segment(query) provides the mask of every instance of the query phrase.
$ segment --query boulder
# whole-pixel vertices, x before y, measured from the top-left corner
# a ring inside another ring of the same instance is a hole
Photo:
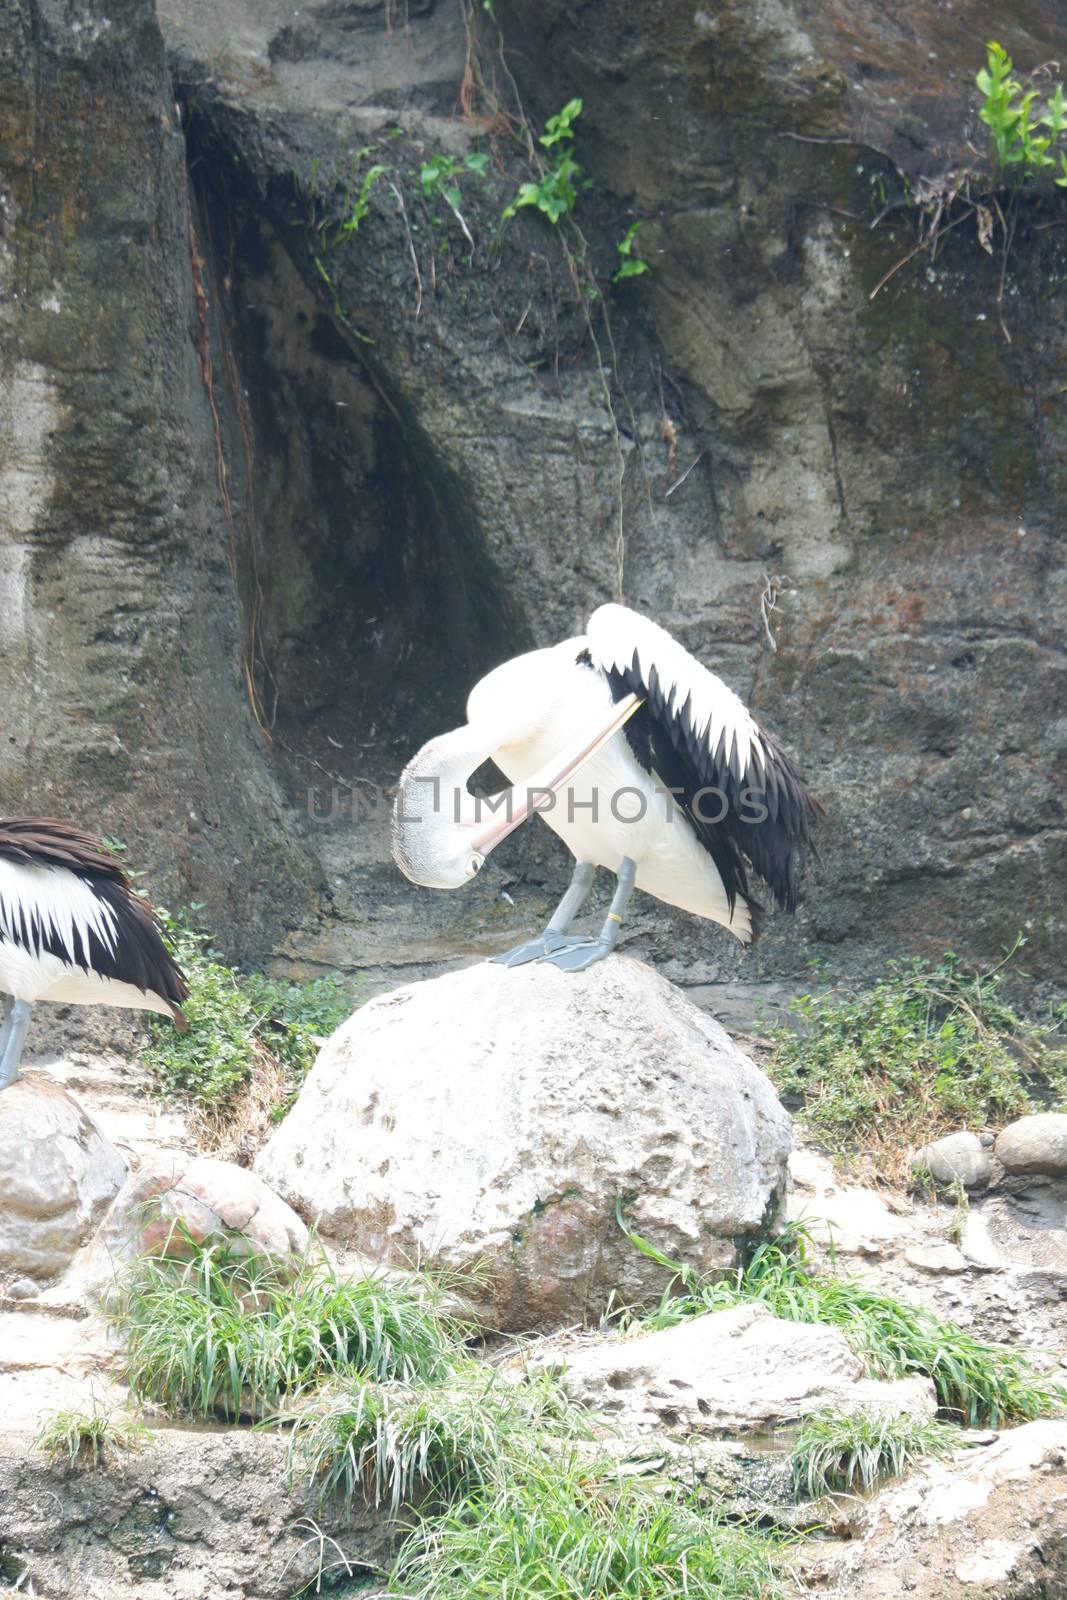
[[[188,1251],[190,1243],[202,1243],[213,1237],[224,1237],[237,1254],[257,1252],[281,1256],[304,1251],[309,1233],[301,1219],[255,1172],[213,1157],[172,1155],[153,1158],[130,1177],[114,1201],[101,1225],[97,1242],[117,1259],[154,1251],[180,1256]]]
[[[1056,1176],[1067,1174],[1067,1113],[1039,1113],[1015,1121],[1002,1130],[996,1141],[996,1156],[1007,1174],[1042,1174]]]
[[[21,1078],[0,1094],[0,1279],[8,1276],[41,1284],[60,1275],[90,1235],[125,1178],[125,1163],[85,1109],[67,1092],[51,1084]]]
[[[634,1338],[597,1342],[566,1353],[561,1377],[572,1397],[610,1416],[625,1433],[634,1429],[679,1429],[683,1432],[740,1433],[763,1432],[794,1423],[819,1409],[933,1416],[937,1405],[932,1381],[918,1378],[886,1382],[864,1378],[862,1363],[837,1329],[819,1324],[799,1324],[776,1318],[762,1305],[744,1304],[704,1315],[667,1329]]]
[[[483,1267],[471,1282],[471,1298],[489,1325],[507,1330],[552,1326],[602,1311],[613,1292],[630,1302],[661,1292],[667,1272],[632,1246],[615,1221],[618,1200],[638,1231],[701,1272],[727,1267],[778,1211],[786,1183],[791,1124],[767,1079],[721,1029],[651,968],[618,955],[578,976],[538,963],[511,970],[489,963],[404,988],[370,1002],[332,1037],[311,1072],[292,1111],[259,1155],[255,1169],[330,1241],[397,1264],[429,1256],[453,1268]]]
[[[918,1150],[912,1158],[913,1171],[926,1171],[937,1185],[951,1185],[958,1182],[970,1191],[988,1186],[993,1174],[992,1152],[982,1144],[980,1137],[973,1132],[961,1131],[938,1139]]]

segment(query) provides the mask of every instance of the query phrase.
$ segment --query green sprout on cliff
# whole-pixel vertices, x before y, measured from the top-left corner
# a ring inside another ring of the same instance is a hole
[[[520,208],[534,206],[555,225],[575,208],[580,188],[587,186],[580,167],[573,158],[574,122],[584,109],[580,98],[570,100],[557,114],[547,119],[544,132],[539,138],[539,143],[552,153],[552,164],[545,168],[536,182],[524,182],[515,197],[503,212],[503,219],[514,217]]]
[[[1010,167],[1019,167],[1022,178],[1038,177],[1059,165],[1060,173],[1053,181],[1061,187],[1067,187],[1067,152],[1057,146],[1067,128],[1067,107],[1062,84],[1058,82],[1043,103],[1037,90],[1023,85],[1013,75],[1013,62],[999,43],[991,40],[987,45],[987,65],[977,73],[976,83],[984,98],[978,115],[989,131],[990,146],[997,175],[1002,177]]]
[[[642,274],[650,270],[649,263],[635,253],[636,236],[643,223],[638,220],[633,223],[616,247],[619,260],[619,264],[612,281],[616,283]]]

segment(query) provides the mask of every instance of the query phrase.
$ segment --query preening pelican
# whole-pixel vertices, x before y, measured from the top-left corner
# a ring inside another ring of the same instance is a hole
[[[750,870],[764,880],[778,905],[792,913],[796,904],[798,860],[818,808],[792,763],[729,688],[655,623],[620,605],[608,604],[593,613],[584,636],[507,661],[476,684],[467,701],[468,725],[429,741],[413,758],[400,778],[393,820],[393,856],[402,872],[414,883],[433,888],[457,888],[477,874],[488,852],[536,810],[577,858],[572,882],[543,934],[494,959],[510,966],[541,958],[565,970],[580,971],[611,953],[633,888],[724,926],[745,945],[755,939],[761,907],[749,891]],[[600,865],[618,878],[612,906],[597,938],[577,937],[569,932]],[[466,791],[469,776],[490,756],[514,786],[501,797],[478,801]]]
[[[181,1031],[188,1025],[180,1007],[188,992],[185,978],[164,947],[154,910],[134,892],[123,869],[93,836],[61,820],[0,818],[0,1090],[16,1078],[32,1005],[39,1000],[69,1004],[103,1004],[149,1010],[169,1016]]]

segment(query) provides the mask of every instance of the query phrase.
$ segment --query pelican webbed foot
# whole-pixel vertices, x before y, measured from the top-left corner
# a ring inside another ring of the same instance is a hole
[[[533,961],[548,958],[557,951],[567,948],[574,942],[564,933],[547,930],[543,935],[525,942],[507,951],[489,958],[493,964],[499,964],[509,967],[515,967]]]

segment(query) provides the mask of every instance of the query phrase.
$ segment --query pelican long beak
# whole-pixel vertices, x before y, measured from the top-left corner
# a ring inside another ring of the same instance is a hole
[[[631,693],[613,707],[610,720],[579,745],[555,757],[523,783],[494,798],[492,820],[476,830],[471,840],[474,851],[483,858],[536,811],[550,809],[552,796],[619,731],[644,702],[643,698]]]

